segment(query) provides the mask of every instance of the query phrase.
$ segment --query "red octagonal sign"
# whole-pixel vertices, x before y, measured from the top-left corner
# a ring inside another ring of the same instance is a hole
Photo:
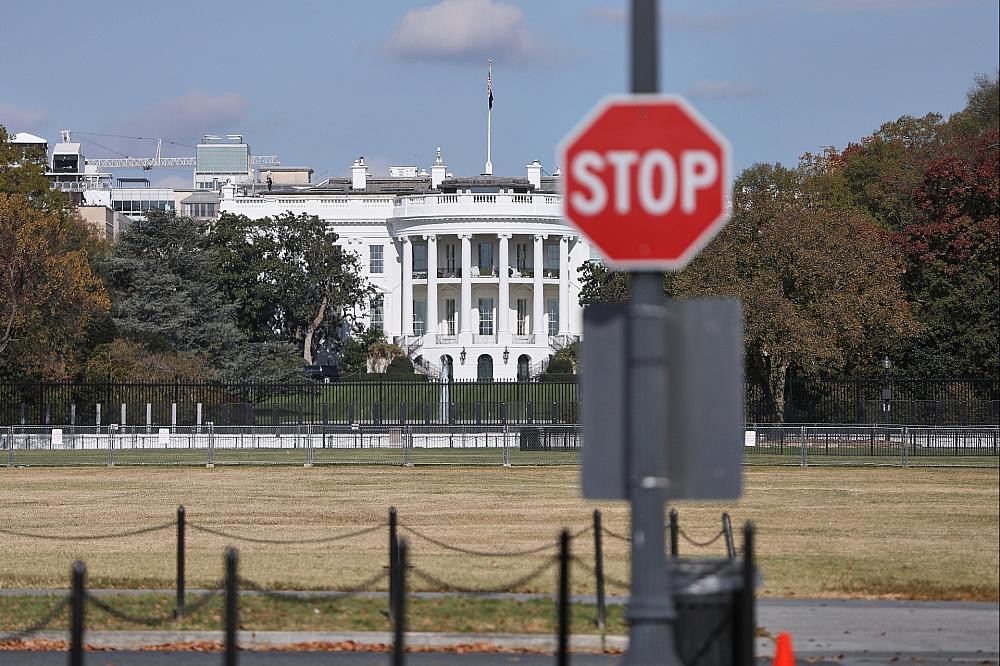
[[[684,267],[727,221],[726,195],[729,187],[729,149],[728,142],[680,96],[636,95],[605,98],[569,135],[560,146],[559,163],[564,167],[564,214],[604,255],[610,264],[624,268],[678,270]]]

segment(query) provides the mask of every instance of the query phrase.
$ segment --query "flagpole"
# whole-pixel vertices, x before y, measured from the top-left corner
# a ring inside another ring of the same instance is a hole
[[[491,159],[491,128],[492,106],[492,90],[491,86],[492,64],[492,59],[489,60],[488,79],[488,91],[489,95],[488,114],[487,139],[487,157],[484,174],[489,175],[493,175],[493,167]]]

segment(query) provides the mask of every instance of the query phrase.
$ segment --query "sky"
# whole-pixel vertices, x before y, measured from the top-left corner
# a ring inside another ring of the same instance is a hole
[[[118,137],[162,137],[164,155],[191,155],[203,134],[242,133],[255,154],[277,154],[284,165],[311,165],[318,179],[348,175],[351,161],[362,155],[376,176],[391,165],[429,166],[439,145],[450,171],[458,176],[482,173],[486,157],[487,61],[493,59],[493,162],[496,175],[525,176],[524,166],[537,157],[548,173],[555,170],[556,144],[604,95],[628,92],[628,3],[621,0],[432,0],[363,2],[234,0],[150,2],[109,0],[93,3],[50,1],[5,4],[0,61],[0,121],[10,132],[29,131],[56,143],[60,129],[72,129],[90,158],[153,155],[156,142]],[[961,109],[976,74],[994,74],[1000,60],[1000,8],[995,0],[812,0],[776,2],[660,1],[660,90],[682,94],[731,141],[735,173],[756,162],[794,164],[803,153],[856,141],[901,115],[948,114]],[[190,186],[190,170],[156,169],[146,176],[163,185]]]

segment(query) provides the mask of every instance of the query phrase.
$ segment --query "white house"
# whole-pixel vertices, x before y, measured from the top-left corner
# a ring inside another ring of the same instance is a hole
[[[592,256],[589,246],[563,218],[557,176],[543,176],[539,161],[527,165],[527,178],[483,176],[457,178],[448,173],[439,151],[430,172],[414,167],[392,167],[388,177],[373,177],[361,157],[351,166],[351,178],[332,178],[313,186],[279,186],[249,195],[238,194],[234,182],[224,186],[219,210],[255,218],[291,213],[308,213],[324,219],[338,233],[340,243],[360,256],[367,277],[381,295],[360,315],[403,347],[424,373],[461,379],[526,379],[540,372],[553,352],[580,337],[582,325],[578,268]]]

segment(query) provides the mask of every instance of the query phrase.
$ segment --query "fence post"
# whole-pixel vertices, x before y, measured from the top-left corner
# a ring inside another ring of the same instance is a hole
[[[505,421],[503,428],[503,465],[506,467],[511,467],[509,445],[509,427]]]
[[[171,406],[171,434],[176,434],[177,426],[177,416],[178,418],[177,409],[177,403],[172,401]]]
[[[124,428],[127,424],[127,403],[122,402],[120,406],[120,426]]]
[[[86,568],[83,562],[77,561],[72,565],[71,592],[71,609],[70,666],[83,666],[83,659],[84,645],[83,641],[85,626],[85,582]]]
[[[748,521],[744,524],[743,547],[743,569],[742,574],[743,580],[742,607],[741,612],[742,626],[736,630],[740,632],[739,643],[739,652],[742,658],[737,660],[738,663],[751,664],[755,662],[755,641],[756,635],[755,604],[754,549],[754,525]]]
[[[595,509],[593,515],[594,551],[595,563],[594,567],[596,590],[597,618],[597,626],[602,636],[602,642],[606,624],[605,607],[605,586],[603,566],[602,529],[602,519],[600,509]]]
[[[214,467],[214,422],[208,422],[208,436],[207,459],[206,467]]]
[[[568,646],[569,624],[569,561],[570,555],[569,532],[565,528],[560,534],[558,600],[558,639],[557,662],[558,666],[568,666],[569,662]]]
[[[408,549],[407,541],[403,539],[398,542],[398,560],[395,572],[390,572],[390,580],[395,579],[392,588],[392,592],[395,598],[393,602],[395,613],[393,620],[394,637],[393,644],[393,657],[392,662],[393,666],[402,666],[404,662],[405,651],[406,609],[406,573]]]
[[[99,429],[101,425],[101,403],[95,403],[95,426]]]
[[[902,438],[901,445],[902,464],[904,467],[908,467],[908,444],[907,427],[904,425],[902,428],[901,434]]]
[[[678,558],[678,513],[676,509],[671,509],[669,516],[670,549],[670,553],[674,558]]]
[[[147,434],[151,433],[152,421],[152,407],[151,403],[147,402],[146,405],[146,432]]]
[[[199,435],[201,433],[202,419],[203,414],[202,407],[202,403],[198,402],[196,405],[196,431]]]
[[[725,542],[727,553],[727,557],[731,560],[735,558],[735,548],[731,522],[730,516],[728,512],[724,512],[722,515],[722,520]]]
[[[406,425],[403,436],[404,438],[403,444],[404,450],[404,467],[412,467],[412,455],[413,439],[412,426]]]
[[[14,437],[14,426],[12,425],[8,427],[7,446],[7,467],[13,467],[14,463],[14,446],[15,442]]]
[[[117,424],[110,424],[108,427],[108,458],[107,467],[114,467],[114,448],[115,434],[117,430]]]
[[[389,508],[389,607],[389,617],[394,620],[395,616],[395,600],[396,572],[398,565],[398,546],[397,523],[397,512],[395,506]]]
[[[306,445],[306,461],[303,467],[310,468],[313,466],[314,447],[313,440],[313,431],[312,424],[310,421],[306,426],[306,436],[307,440]]]
[[[226,549],[225,562],[225,648],[224,665],[229,666],[236,666],[238,650],[237,635],[239,600],[238,569],[238,553],[235,548],[231,547]]]
[[[175,618],[183,618],[185,605],[185,533],[186,511],[184,505],[179,505],[177,509],[177,531],[176,574],[176,599]]]
[[[803,467],[807,467],[808,463],[808,456],[806,442],[806,426],[800,426],[800,465]]]

